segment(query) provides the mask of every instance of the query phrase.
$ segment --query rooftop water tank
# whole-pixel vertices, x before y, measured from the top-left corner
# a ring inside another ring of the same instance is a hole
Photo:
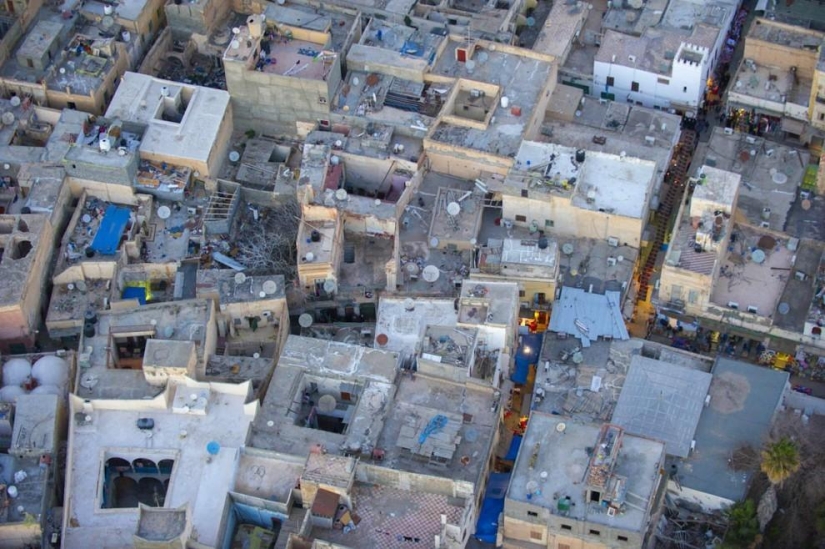
[[[67,383],[69,375],[69,366],[65,360],[57,356],[49,355],[41,358],[36,362],[32,368],[32,375],[38,382],[40,386],[51,385],[58,387],[63,387]]]
[[[28,360],[21,358],[12,358],[3,365],[3,386],[19,386],[29,381],[32,374],[32,368],[31,364]]]

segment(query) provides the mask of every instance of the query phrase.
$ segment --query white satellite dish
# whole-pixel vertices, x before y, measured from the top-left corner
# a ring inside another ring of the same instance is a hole
[[[234,275],[234,280],[236,284],[242,284],[247,280],[247,276],[243,272],[239,272]]]
[[[75,288],[75,284],[73,283],[69,283],[67,284],[67,288],[69,291],[73,291]]]
[[[434,265],[429,265],[424,268],[422,272],[422,276],[424,280],[431,283],[439,279],[440,273],[439,269]]]
[[[337,286],[336,282],[332,279],[326,279],[323,284],[323,288],[326,293],[331,293],[335,291]]]
[[[240,159],[240,153],[237,151],[232,150],[229,154],[229,160],[232,162],[238,162]]]
[[[307,253],[305,256],[305,261],[308,262],[312,262],[314,259],[314,254],[311,252],[307,252]]]
[[[7,112],[2,114],[2,118],[1,116],[0,119],[4,125],[9,125],[13,124],[15,120],[15,116],[12,112]]]
[[[352,86],[356,86],[355,87],[359,86],[360,82],[360,79],[356,76],[354,76],[351,81]]]
[[[59,73],[62,75],[66,74],[66,70],[65,67],[61,67],[59,70]]]
[[[561,422],[556,425],[556,431],[560,433],[563,433],[566,429],[566,424],[563,422]]]
[[[266,295],[271,295],[277,292],[277,283],[272,280],[267,280],[263,282],[262,288]]]
[[[16,107],[20,105],[21,103],[21,98],[20,100],[19,96],[12,96],[10,100],[10,104],[14,107]]]
[[[232,29],[232,33],[233,35],[237,35],[239,34],[241,29],[238,27],[233,27]]]
[[[404,301],[404,309],[407,311],[413,311],[415,308],[415,302],[416,301],[411,298],[406,298]]]
[[[168,219],[171,215],[171,210],[168,206],[164,205],[163,205],[158,208],[157,214],[160,219],[164,220]]]
[[[233,49],[238,49],[240,46],[240,42],[237,40],[232,40],[230,44],[230,47]]]
[[[335,191],[335,198],[340,201],[346,201],[348,197],[348,192],[344,189],[342,188]]]
[[[337,402],[334,396],[327,394],[319,398],[317,407],[319,412],[328,413],[334,411],[337,406]]]
[[[460,213],[461,209],[460,204],[456,202],[450,202],[447,206],[447,213],[452,216],[456,216]]]
[[[307,313],[302,313],[299,317],[298,321],[300,326],[304,328],[310,327],[313,323],[313,319],[311,315]]]

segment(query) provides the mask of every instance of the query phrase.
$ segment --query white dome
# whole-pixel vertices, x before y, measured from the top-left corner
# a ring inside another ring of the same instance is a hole
[[[56,385],[40,385],[32,390],[30,394],[55,395],[60,395],[62,391],[60,387]]]
[[[19,386],[7,386],[0,389],[0,402],[16,402],[18,397],[26,394],[25,390]]]
[[[12,358],[3,365],[3,386],[19,386],[25,383],[30,379],[32,372],[32,368],[31,364],[28,360],[21,358]]]
[[[54,385],[58,387],[64,386],[68,380],[69,370],[67,362],[63,359],[52,355],[41,357],[34,365],[31,371],[31,375],[37,380],[40,385]]]

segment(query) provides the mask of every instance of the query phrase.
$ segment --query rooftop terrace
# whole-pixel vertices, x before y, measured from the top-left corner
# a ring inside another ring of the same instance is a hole
[[[726,255],[720,270],[719,278],[711,294],[711,301],[720,307],[730,307],[733,303],[738,308],[761,316],[772,317],[791,273],[796,250],[788,250],[788,240],[778,238],[777,234],[764,232],[741,225],[734,225],[733,232],[737,236]]]
[[[702,144],[696,151],[694,163],[701,163],[724,170],[740,174],[742,178],[737,209],[744,213],[750,224],[759,225],[764,221],[768,222],[771,229],[779,231],[784,230],[792,204],[797,198],[797,189],[803,178],[808,162],[809,154],[805,151],[767,141],[761,138],[740,133],[726,134],[722,128],[716,127],[713,132],[710,140],[707,145]],[[769,219],[763,218],[764,208],[768,208]]]
[[[520,55],[502,50],[493,44],[476,44],[467,57],[467,62],[459,62],[456,49],[466,47],[462,42],[450,41],[433,69],[433,74],[493,84],[501,87],[501,95],[508,97],[508,107],[503,107],[501,102],[497,102],[489,128],[483,130],[441,122],[431,134],[433,140],[461,147],[484,151],[499,156],[511,156],[517,152],[527,122],[530,118],[555,69],[549,57]]]
[[[513,472],[507,498],[545,508],[554,514],[633,531],[641,531],[647,526],[648,510],[660,480],[659,467],[664,458],[664,444],[653,440],[622,433],[617,426],[584,424],[562,417],[534,411],[531,416]],[[587,479],[586,484],[595,487],[605,483],[602,498],[616,506],[618,511],[609,516],[605,506],[585,500],[586,490],[582,489],[583,479]],[[612,501],[608,499],[607,483],[618,482],[624,489]],[[604,447],[599,448],[604,436],[614,436]],[[610,468],[602,471],[605,459],[611,460]],[[602,450],[611,454],[602,458]],[[566,497],[568,505],[561,505]],[[621,437],[621,443],[614,438]]]

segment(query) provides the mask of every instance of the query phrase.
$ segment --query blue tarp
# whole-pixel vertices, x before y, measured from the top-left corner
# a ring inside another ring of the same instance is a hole
[[[507,461],[511,461],[515,462],[523,437],[518,435],[514,435],[507,453],[503,460]]]
[[[90,247],[94,251],[103,255],[114,255],[117,251],[122,236],[130,217],[130,210],[125,207],[121,207],[109,204],[100,222],[98,230]]]
[[[539,333],[533,334],[528,333],[521,336],[522,342],[517,351],[515,359],[515,370],[511,378],[514,383],[523,384],[527,382],[529,371],[529,366],[536,363],[541,350],[543,334]]]
[[[122,299],[137,299],[141,305],[146,305],[146,289],[142,287],[125,287],[122,293]]]
[[[497,534],[499,516],[503,510],[505,497],[510,478],[510,473],[491,473],[489,479],[488,484],[479,514],[475,536],[478,540],[488,543],[495,543]]]

